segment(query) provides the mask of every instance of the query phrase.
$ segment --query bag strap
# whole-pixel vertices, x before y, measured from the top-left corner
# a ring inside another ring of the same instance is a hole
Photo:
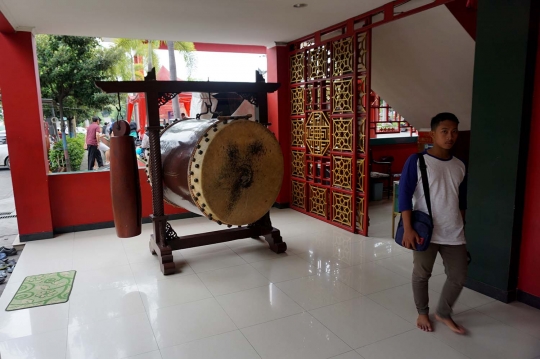
[[[422,182],[426,204],[428,209],[429,215],[432,218],[431,200],[430,197],[429,185],[427,173],[427,168],[423,153],[419,153],[418,156],[420,170],[421,174]]]

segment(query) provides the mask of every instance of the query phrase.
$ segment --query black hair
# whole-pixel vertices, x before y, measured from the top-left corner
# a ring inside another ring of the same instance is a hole
[[[93,117],[92,120],[93,122],[97,122],[101,120],[100,119],[99,117]]]
[[[438,126],[442,121],[446,121],[446,120],[454,122],[459,125],[459,121],[457,117],[452,113],[444,112],[445,113],[440,113],[431,119],[431,131],[435,131]]]

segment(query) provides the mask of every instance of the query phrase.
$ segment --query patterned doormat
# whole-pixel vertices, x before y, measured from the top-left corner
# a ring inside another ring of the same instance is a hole
[[[68,301],[73,285],[76,272],[74,269],[70,271],[53,273],[30,276],[26,277],[8,306],[5,311],[11,311],[41,306],[63,303]]]

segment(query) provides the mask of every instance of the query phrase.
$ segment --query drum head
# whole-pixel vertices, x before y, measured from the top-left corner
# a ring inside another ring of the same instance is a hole
[[[204,200],[204,213],[215,221],[219,221],[225,224],[240,225],[250,224],[260,219],[272,206],[279,193],[283,177],[283,156],[278,142],[272,133],[262,125],[253,121],[237,120],[219,126],[219,131],[213,133],[212,139],[205,151],[199,174],[200,178],[200,187]],[[200,201],[198,205],[203,206]]]

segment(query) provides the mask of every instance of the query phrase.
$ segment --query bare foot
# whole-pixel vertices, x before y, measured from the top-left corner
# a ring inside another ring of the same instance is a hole
[[[452,318],[441,318],[440,316],[436,315],[435,314],[435,318],[447,326],[454,332],[458,334],[465,334],[465,329],[461,326],[454,322]]]
[[[427,332],[431,332],[433,331],[431,322],[428,315],[425,315],[419,314],[417,321],[417,327],[422,330]]]

